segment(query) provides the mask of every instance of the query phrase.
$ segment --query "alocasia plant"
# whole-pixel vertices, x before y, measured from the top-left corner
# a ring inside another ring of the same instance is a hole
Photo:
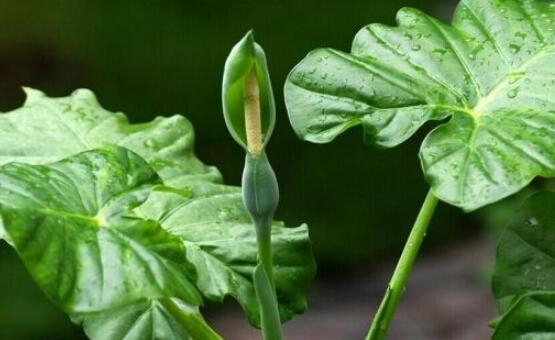
[[[555,337],[555,192],[540,192],[529,198],[515,216],[499,242],[492,285],[493,291],[498,304],[500,316],[493,324],[495,328],[494,339],[503,340],[521,339],[525,338],[534,339],[550,339]]]
[[[369,334],[368,339],[382,339],[385,335],[436,203],[436,198],[469,211],[497,201],[522,189],[536,176],[555,176],[555,99],[555,3],[530,0],[462,0],[456,9],[451,25],[446,24],[417,10],[404,8],[398,12],[396,28],[374,23],[365,27],[356,34],[350,53],[329,49],[314,50],[291,71],[285,86],[285,97],[291,123],[300,137],[311,142],[327,143],[352,126],[362,125],[366,140],[382,147],[393,147],[407,140],[427,121],[449,119],[430,132],[421,145],[420,157],[424,174],[431,188]]]
[[[27,89],[28,98],[22,108],[0,115],[0,161],[6,165],[0,166],[0,234],[17,252],[43,291],[78,324],[82,324],[91,339],[220,339],[198,312],[205,298],[221,302],[225,296],[232,296],[241,304],[253,326],[260,324],[260,314],[254,291],[252,277],[256,263],[256,240],[238,188],[223,185],[218,171],[201,163],[193,154],[193,132],[189,122],[180,116],[156,119],[150,123],[130,125],[124,115],[103,109],[89,90],[78,90],[68,98],[49,98],[39,91]],[[307,284],[314,274],[314,262],[311,255],[307,227],[286,228],[280,223],[273,223],[276,280],[281,317],[284,321],[303,311],[306,305],[304,294]]]

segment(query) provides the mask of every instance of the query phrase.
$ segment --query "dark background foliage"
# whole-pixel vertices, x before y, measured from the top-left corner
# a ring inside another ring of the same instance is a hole
[[[0,111],[8,111],[20,105],[24,98],[21,86],[37,87],[51,95],[68,95],[74,88],[85,87],[94,90],[104,106],[111,110],[125,112],[133,122],[147,121],[158,115],[183,114],[193,122],[197,136],[197,154],[205,163],[218,166],[228,184],[239,184],[243,158],[242,151],[228,135],[221,114],[220,87],[224,61],[231,47],[249,28],[254,28],[256,39],[266,50],[278,107],[277,127],[269,148],[269,154],[280,180],[282,196],[278,217],[293,226],[307,221],[310,227],[321,280],[336,277],[355,268],[368,268],[397,256],[400,250],[427,189],[421,173],[417,152],[424,133],[415,136],[410,142],[392,150],[380,150],[363,144],[361,129],[355,129],[329,145],[312,145],[298,140],[290,128],[283,103],[282,86],[288,71],[310,50],[322,45],[347,50],[356,31],[372,21],[393,24],[396,11],[403,6],[416,7],[448,21],[455,2],[440,0],[396,0],[382,1],[360,0],[329,1],[313,0],[232,1],[144,0],[125,1],[77,0],[1,0],[0,8]],[[0,300],[0,339],[75,339],[81,333],[43,297],[6,244],[0,244],[0,288],[5,293]],[[441,204],[426,241],[425,252],[446,248],[477,231],[477,215],[465,215],[456,209]]]

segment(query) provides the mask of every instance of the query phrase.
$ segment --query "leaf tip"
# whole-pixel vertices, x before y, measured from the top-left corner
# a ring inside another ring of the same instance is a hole
[[[24,101],[24,106],[28,104],[32,103],[41,98],[45,97],[45,93],[41,91],[30,87],[24,86],[22,88],[26,96],[25,103]]]

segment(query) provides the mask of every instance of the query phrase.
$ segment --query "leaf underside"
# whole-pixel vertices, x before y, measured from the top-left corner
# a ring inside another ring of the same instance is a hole
[[[500,318],[496,325],[495,339],[503,340],[508,339],[550,339],[555,338],[555,193],[543,192],[534,195],[527,200],[503,235],[499,242],[492,284],[493,292],[498,304]]]
[[[367,139],[382,147],[393,147],[405,141],[428,121],[450,119],[428,134],[421,146],[420,157],[424,173],[435,194],[442,200],[467,210],[473,210],[498,200],[520,190],[536,176],[555,177],[555,101],[552,96],[555,90],[555,4],[531,0],[461,0],[450,26],[417,10],[406,8],[398,11],[396,28],[374,23],[359,31],[353,42],[351,54],[327,48],[312,52],[292,70],[285,85],[285,96],[291,122],[298,135],[306,140],[318,143],[327,143],[352,126],[362,125]]]

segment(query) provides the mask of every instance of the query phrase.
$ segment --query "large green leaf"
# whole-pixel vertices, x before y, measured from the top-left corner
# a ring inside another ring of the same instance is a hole
[[[536,176],[555,176],[555,100],[551,97],[555,90],[555,4],[543,1],[523,0],[462,0],[457,8],[451,25],[447,25],[414,9],[401,9],[397,16],[398,27],[373,24],[362,29],[355,37],[350,54],[330,49],[321,49],[311,52],[289,75],[285,88],[286,101],[292,125],[300,137],[316,143],[329,142],[351,126],[362,125],[367,138],[384,147],[393,147],[408,139],[427,121],[451,118],[448,122],[434,129],[423,142],[420,153],[424,173],[435,194],[443,200],[469,211],[496,201],[521,189]]]
[[[128,207],[113,206],[114,216],[125,216],[158,229],[158,224],[142,217],[147,216],[165,222],[163,227],[171,232],[172,242],[178,241],[181,251],[187,250],[183,265],[197,272],[196,277],[189,275],[198,289],[210,299],[221,301],[227,295],[234,296],[243,306],[251,322],[258,326],[258,311],[252,286],[252,267],[256,262],[254,231],[242,204],[237,188],[221,185],[221,177],[215,168],[205,166],[195,158],[192,150],[193,134],[192,127],[183,117],[159,118],[147,124],[129,124],[123,114],[103,110],[89,90],[77,90],[72,96],[64,98],[50,98],[35,90],[27,89],[28,97],[24,107],[0,116],[0,139],[6,142],[0,145],[0,163],[6,163],[15,161],[36,164],[57,160],[81,151],[115,143],[135,151],[159,172],[166,185],[156,184],[155,192],[144,207],[129,212],[150,194],[152,183],[137,203]],[[275,267],[281,277],[278,282],[283,321],[303,311],[306,303],[303,296],[307,283],[314,275],[314,261],[310,252],[307,227],[287,229],[280,223],[276,223],[274,243],[276,262],[284,267]],[[149,305],[156,311],[165,308],[154,298],[132,306],[126,304],[121,310],[131,311],[140,319],[153,317]],[[87,321],[90,313],[97,312],[80,310],[71,314],[86,325],[97,325],[103,322]],[[60,195],[62,191],[49,187],[41,188],[29,200],[37,194],[46,202],[51,195]],[[109,314],[114,318],[117,312],[109,309],[89,316],[97,321]],[[81,195],[65,195],[66,202],[80,207]],[[80,184],[79,174],[68,173],[65,179]],[[16,247],[10,233],[6,234],[0,225],[0,235]],[[173,233],[172,228],[178,228],[181,222],[186,233]],[[107,327],[97,331],[87,330],[89,334],[105,334]],[[187,219],[168,218],[188,213]],[[42,168],[19,166],[32,171]],[[152,177],[156,178],[154,172],[145,165]],[[167,297],[178,297],[184,300],[182,296],[171,294]],[[43,177],[43,185],[51,183]],[[138,315],[140,308],[145,308],[144,313]],[[21,206],[13,207],[21,213]],[[241,262],[246,255],[243,270]],[[112,180],[107,173],[105,180]],[[12,199],[11,204],[20,204]],[[196,206],[200,209],[187,210]],[[135,216],[139,211],[141,217]]]
[[[153,169],[157,171],[165,183],[178,185],[181,181],[206,180],[221,180],[218,171],[214,168],[205,166],[195,156],[193,152],[194,133],[191,125],[183,116],[159,117],[148,123],[130,124],[124,114],[110,112],[101,107],[93,93],[85,89],[76,90],[70,97],[52,98],[37,90],[26,88],[27,99],[22,107],[10,112],[0,115],[0,164],[16,161],[31,164],[42,164],[60,160],[74,154],[111,144],[122,146],[135,152],[147,161]]]
[[[185,248],[178,237],[167,232],[155,221],[137,217],[132,211],[146,200],[154,185],[159,184],[158,176],[139,155],[119,147],[108,147],[98,150],[85,152],[49,165],[34,165],[11,163],[0,167],[0,213],[6,234],[31,274],[49,298],[65,311],[83,322],[92,339],[120,339],[115,333],[108,337],[100,335],[125,329],[134,315],[136,320],[131,325],[138,327],[149,322],[153,333],[166,332],[160,320],[145,320],[145,316],[138,317],[135,313],[148,314],[153,318],[169,315],[162,306],[174,296],[193,311],[203,302],[194,284],[195,274],[186,257]],[[168,330],[180,326],[185,333],[196,327],[207,328],[197,310],[194,320],[166,321]],[[143,339],[144,331],[134,333],[134,329],[128,329],[127,339]],[[112,320],[110,326],[97,320],[108,315]]]
[[[241,194],[239,188],[215,184],[207,185],[196,184],[180,190],[175,190],[165,187],[157,187],[145,204],[138,208],[139,215],[155,219],[169,232],[181,237],[187,251],[187,258],[197,269],[198,275],[197,286],[207,298],[220,302],[228,295],[233,296],[242,306],[252,324],[259,325],[259,311],[253,284],[253,275],[257,262],[256,233],[241,200]],[[305,294],[308,285],[315,273],[315,264],[311,254],[310,244],[306,225],[295,228],[285,228],[282,223],[275,222],[272,227],[272,246],[274,254],[275,275],[279,306],[282,321],[286,321],[306,308]]]
[[[542,192],[533,195],[527,200],[514,218],[499,242],[492,284],[493,291],[499,307],[500,319],[495,324],[496,328],[495,339],[550,339],[555,337],[555,268],[555,193],[549,192]]]

